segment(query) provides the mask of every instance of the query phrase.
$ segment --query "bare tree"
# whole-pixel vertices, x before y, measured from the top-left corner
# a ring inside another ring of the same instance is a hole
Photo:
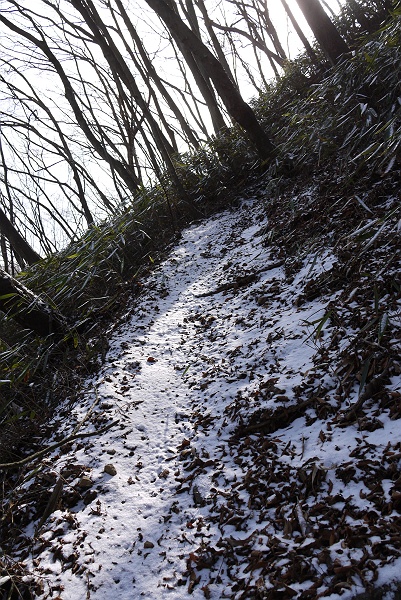
[[[256,41],[258,46],[266,53],[276,57],[281,66],[286,59],[286,54],[270,16],[267,0],[248,0],[246,3],[245,0],[229,0],[235,7],[238,14],[247,26],[249,33],[249,39]],[[272,43],[276,54],[273,54],[269,51],[265,37],[265,32]]]
[[[237,10],[241,24],[231,30],[213,19],[217,14],[202,0],[146,0],[149,7],[161,17],[159,21],[150,16],[147,23],[160,37],[160,42],[169,53],[177,78],[166,75],[156,65],[158,57],[141,30],[144,22],[134,19],[136,7],[121,0],[39,0],[34,5],[16,0],[4,0],[0,21],[2,36],[0,43],[0,103],[4,147],[0,177],[0,245],[3,264],[13,272],[14,261],[21,267],[76,237],[100,217],[114,212],[117,204],[130,202],[141,188],[156,177],[166,180],[166,175],[182,197],[187,196],[175,166],[178,151],[199,147],[211,134],[225,128],[230,118],[238,123],[265,161],[274,154],[274,146],[239,91],[235,62],[246,73],[258,92],[265,83],[262,61],[268,57],[274,69],[286,59],[269,14],[267,0],[226,0],[225,7]],[[240,36],[253,48],[254,60],[251,67],[235,47],[235,36]],[[21,240],[38,250],[31,256]],[[49,86],[38,86],[38,71]],[[230,62],[226,47],[232,47]],[[46,233],[47,227],[54,230],[51,236]]]
[[[32,248],[21,234],[17,230],[8,218],[2,209],[0,207],[0,230],[2,234],[9,242],[18,258],[21,257],[27,264],[31,265],[41,260],[40,255]],[[20,263],[20,267],[24,267],[24,263]]]
[[[115,0],[117,6],[120,14],[134,44],[137,51],[135,54],[131,46],[123,35],[115,17],[115,12],[109,4],[109,7],[112,13],[117,30],[133,63],[148,87],[154,100],[156,96],[150,86],[150,80],[152,80],[161,96],[167,103],[177,121],[189,144],[195,147],[199,147],[199,139],[184,117],[180,109],[155,69],[138,33],[121,0]],[[136,55],[138,53],[142,61],[141,67]],[[160,108],[159,115],[163,112]]]
[[[236,87],[239,87],[234,77],[225,55],[225,53],[214,30],[213,23],[208,13],[205,5],[204,0],[196,0],[196,4],[200,11],[202,15],[204,23],[217,57],[228,75]],[[189,3],[192,7],[192,0],[187,0],[187,6]]]
[[[184,45],[191,48],[192,54],[197,56],[198,60],[202,60],[217,91],[231,117],[243,128],[254,145],[262,159],[270,159],[274,151],[274,145],[258,122],[256,117],[249,105],[245,102],[230,78],[218,60],[207,47],[171,8],[164,0],[145,0],[180,41]]]
[[[279,55],[268,48],[265,41],[257,31],[254,27],[253,29],[253,33],[251,33],[234,25],[229,25],[218,23],[212,20],[212,26],[216,29],[224,32],[227,34],[238,34],[238,36],[245,38],[251,45],[260,50],[267,55],[267,57],[275,61],[279,66],[283,66],[285,62],[285,58]]]
[[[42,34],[39,39],[4,16],[0,14],[0,22],[12,31],[28,41],[35,47],[40,50],[50,63],[59,77],[64,88],[64,93],[73,111],[77,123],[87,138],[94,150],[98,153],[100,157],[107,161],[112,168],[116,171],[133,193],[138,189],[140,183],[137,177],[128,166],[124,164],[109,153],[108,151],[94,134],[85,117],[78,103],[74,89],[69,78],[65,72],[61,63],[52,51]]]
[[[22,235],[18,231],[15,226],[5,212],[0,207],[0,231],[2,235],[2,253],[5,264],[8,268],[8,260],[6,246],[3,239],[6,238],[14,252],[20,267],[24,266],[24,261],[29,265],[33,264],[41,259],[38,253],[33,249]],[[3,150],[2,141],[0,137],[0,155],[2,168],[3,172],[2,181],[4,185],[7,196],[10,209],[12,210],[13,204],[11,192],[9,184],[8,173],[8,169]]]
[[[226,122],[219,105],[213,87],[210,83],[210,76],[203,60],[197,54],[193,52],[192,46],[184,42],[174,29],[167,27],[184,58],[189,68],[199,90],[202,95],[205,102],[211,118],[215,132],[217,133],[226,127]],[[178,10],[174,0],[167,0],[166,5],[179,20]],[[200,40],[195,25],[195,32],[191,33]]]

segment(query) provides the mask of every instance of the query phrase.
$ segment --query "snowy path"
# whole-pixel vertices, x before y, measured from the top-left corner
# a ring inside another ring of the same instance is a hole
[[[68,432],[85,416],[93,403],[98,401],[90,422],[96,430],[113,420],[118,423],[106,433],[80,442],[46,462],[50,474],[65,481],[62,509],[54,512],[36,537],[28,567],[42,579],[44,597],[80,600],[183,598],[257,598],[311,597],[320,589],[326,589],[331,581],[325,574],[331,564],[345,565],[362,557],[361,550],[349,547],[332,532],[331,557],[317,550],[313,559],[314,538],[331,529],[327,519],[330,511],[364,506],[361,484],[336,478],[333,471],[344,462],[348,468],[350,453],[366,444],[366,452],[396,448],[401,436],[388,416],[382,418],[383,428],[362,433],[363,445],[356,428],[339,428],[324,415],[336,401],[334,366],[319,372],[322,344],[306,340],[325,313],[328,297],[298,304],[296,300],[310,280],[331,269],[334,259],[327,250],[303,260],[291,278],[280,267],[268,268],[274,262],[264,241],[267,222],[257,201],[249,200],[236,212],[227,212],[186,230],[177,246],[146,283],[140,299],[112,333],[109,352],[100,373],[88,384],[81,403],[72,408]],[[314,412],[287,421],[270,436],[248,436],[232,445],[234,429],[258,410],[274,409],[317,397],[323,416],[317,421]],[[221,285],[255,273],[246,285],[212,294]],[[358,577],[348,589],[365,589]],[[342,332],[343,347],[352,332]],[[289,565],[297,565],[302,576],[298,577]],[[364,521],[355,513],[355,527]],[[392,578],[390,566],[384,577]],[[274,575],[260,576],[269,569]],[[345,590],[342,600],[352,596]]]
[[[194,337],[194,327],[187,318],[201,307],[194,294],[207,290],[202,282],[214,281],[213,275],[221,261],[220,255],[208,263],[208,273],[201,255],[210,244],[208,236],[230,236],[235,217],[226,217],[225,222],[217,222],[215,226],[197,227],[187,233],[185,243],[172,256],[158,275],[154,291],[141,303],[141,307],[120,330],[108,355],[109,366],[98,384],[98,393],[112,404],[117,396],[120,409],[120,423],[128,425],[121,439],[114,440],[112,433],[104,443],[104,448],[118,449],[109,461],[117,465],[117,476],[109,479],[106,499],[102,502],[100,527],[103,531],[99,540],[91,542],[96,556],[96,565],[108,565],[96,575],[94,587],[99,589],[95,598],[110,598],[111,591],[121,597],[144,597],[153,598],[164,589],[175,588],[182,572],[186,570],[184,549],[189,523],[198,517],[198,510],[190,497],[185,502],[175,495],[177,484],[175,477],[181,469],[183,462],[176,459],[177,447],[189,438],[193,441],[194,431],[188,420],[193,410],[191,394],[183,374],[203,348],[191,348],[191,355],[187,354],[186,345]],[[104,478],[101,473],[104,462],[103,457],[90,463],[92,468],[97,464],[100,479]],[[182,588],[178,587],[171,597],[182,597]],[[115,558],[110,565],[110,549]],[[73,590],[72,598],[78,597]]]
[[[194,492],[177,495],[177,477],[182,471],[182,460],[185,456],[217,466],[210,458],[225,455],[224,443],[215,432],[208,436],[207,458],[199,456],[198,437],[190,420],[197,398],[197,392],[189,388],[186,373],[208,367],[221,359],[218,348],[214,349],[217,359],[204,355],[205,340],[198,340],[192,317],[217,303],[220,311],[223,299],[212,296],[198,299],[199,294],[213,290],[220,283],[227,263],[224,257],[228,251],[236,268],[249,270],[267,264],[254,233],[264,228],[265,222],[247,228],[246,206],[238,223],[239,214],[226,213],[214,221],[194,227],[185,232],[182,242],[149,283],[140,304],[114,334],[102,373],[88,387],[87,401],[77,413],[77,421],[81,419],[95,398],[91,389],[96,388],[108,415],[119,422],[121,429],[105,434],[99,442],[92,442],[59,462],[58,469],[62,472],[63,462],[87,465],[99,499],[76,513],[80,532],[85,531],[84,551],[78,550],[75,531],[63,537],[63,555],[67,557],[79,552],[78,562],[87,566],[90,577],[72,575],[69,568],[64,573],[61,561],[49,567],[53,575],[59,575],[65,600],[84,598],[87,592],[95,599],[109,599],[114,593],[119,598],[157,598],[168,592],[168,598],[180,598],[187,595],[187,584],[181,578],[190,551],[199,545],[203,536],[202,505],[208,492],[200,476],[194,499]],[[113,477],[102,472],[106,463],[115,465],[117,474]],[[205,533],[207,538],[221,535],[218,530],[210,533],[210,522]],[[204,592],[198,587],[192,597],[205,598]],[[230,343],[238,347],[239,330]],[[237,247],[239,240],[251,247]],[[218,403],[209,410],[219,413]],[[177,456],[177,447],[182,449],[182,456]],[[223,341],[229,350],[230,340]],[[219,587],[218,598],[224,592]],[[53,533],[43,536],[51,539]]]

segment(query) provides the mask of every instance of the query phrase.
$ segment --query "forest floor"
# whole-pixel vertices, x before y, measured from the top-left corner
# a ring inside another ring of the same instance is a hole
[[[78,403],[67,399],[58,411],[49,445],[72,435],[82,435],[27,465],[8,496],[5,517],[14,532],[14,550],[8,560],[21,568],[21,576],[39,598],[82,600],[185,598],[236,599],[395,598],[401,577],[401,308],[399,194],[382,194],[377,186],[362,197],[326,198],[317,187],[293,193],[291,200],[267,203],[262,182],[230,209],[186,229],[175,247],[142,284],[142,292],[109,331],[109,350],[100,371],[84,384]]]

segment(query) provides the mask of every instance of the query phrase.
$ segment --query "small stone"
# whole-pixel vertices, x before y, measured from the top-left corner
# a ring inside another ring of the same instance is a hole
[[[86,489],[91,488],[93,485],[93,481],[87,476],[82,476],[79,481],[78,483],[78,487]]]
[[[114,465],[112,464],[106,464],[104,468],[104,472],[112,476],[115,476],[117,473],[117,471]]]
[[[107,454],[112,455],[116,454],[116,450],[113,448],[108,449],[106,450]]]
[[[196,506],[203,506],[205,505],[205,501],[200,492],[199,491],[198,487],[195,485],[193,487],[193,495],[194,501]]]
[[[144,547],[145,549],[149,549],[154,548],[154,544],[153,543],[149,541],[145,541],[144,543]]]
[[[85,505],[89,505],[97,496],[97,491],[93,490],[90,490],[86,492],[83,498],[83,501]]]

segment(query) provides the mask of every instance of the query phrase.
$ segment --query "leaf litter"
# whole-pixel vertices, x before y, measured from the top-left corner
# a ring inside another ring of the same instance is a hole
[[[36,598],[73,599],[145,598],[278,599],[352,598],[379,587],[390,597],[400,580],[401,556],[401,400],[399,242],[393,226],[399,217],[394,212],[364,239],[365,227],[352,211],[340,238],[322,233],[320,244],[311,233],[313,191],[303,201],[302,230],[311,242],[291,252],[294,228],[301,225],[278,207],[266,216],[266,207],[256,194],[236,207],[186,229],[176,247],[143,284],[143,294],[109,332],[109,351],[98,374],[86,382],[79,404],[61,406],[55,440],[69,436],[83,420],[89,432],[103,431],[102,435],[72,441],[33,465],[9,496],[3,519],[15,534],[15,558],[26,567]],[[283,244],[270,243],[269,231],[281,226]],[[389,213],[389,206],[374,210]]]

